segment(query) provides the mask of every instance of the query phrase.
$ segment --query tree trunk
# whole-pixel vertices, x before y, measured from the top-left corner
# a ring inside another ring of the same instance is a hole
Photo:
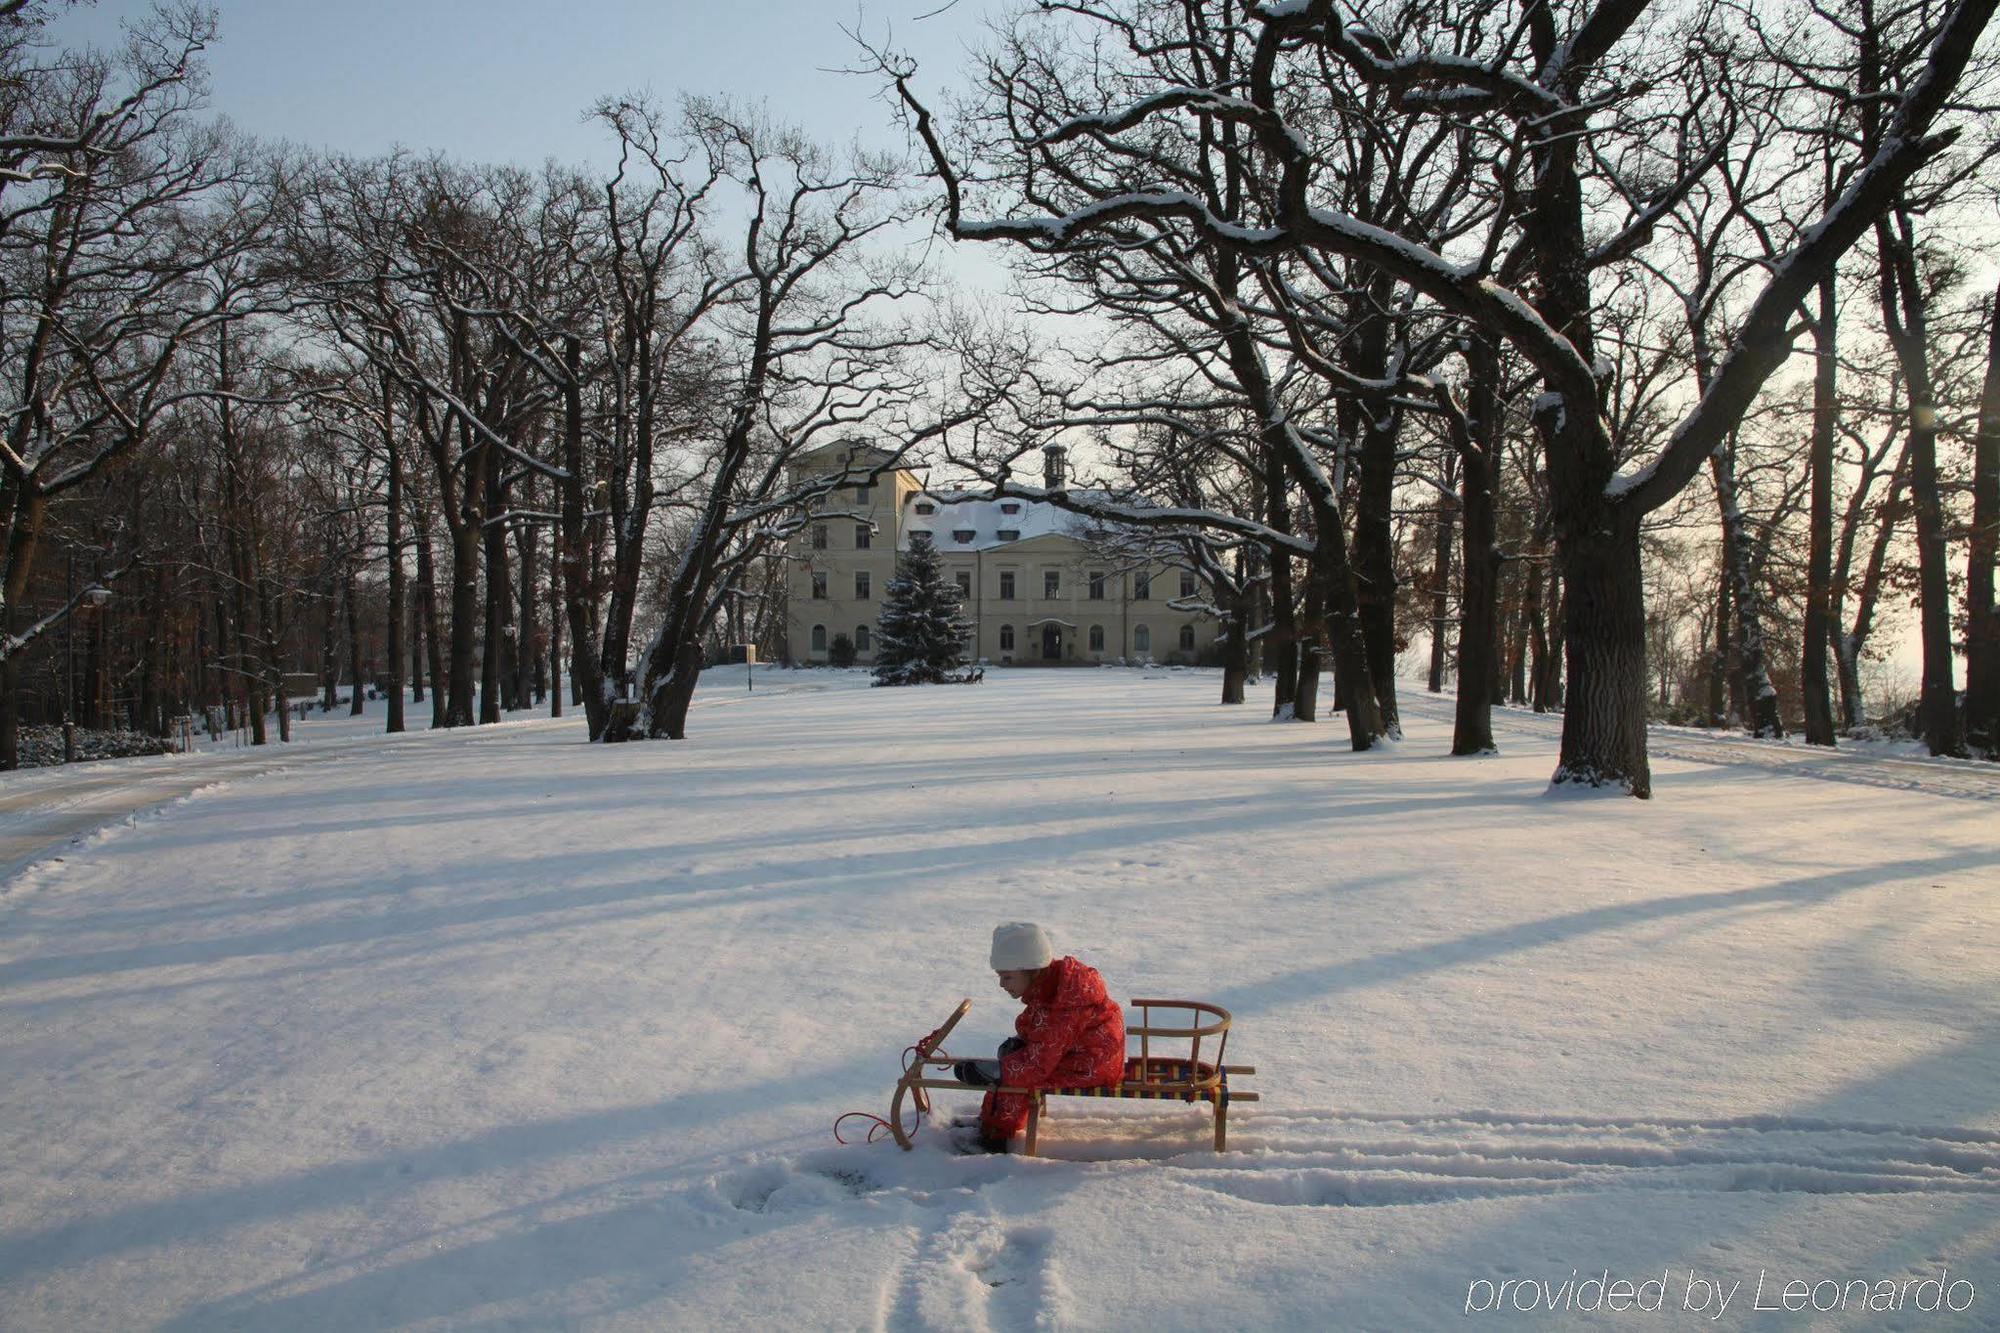
[[[1491,717],[1496,659],[1499,648],[1499,581],[1501,565],[1498,537],[1497,481],[1503,428],[1497,350],[1488,339],[1471,339],[1466,345],[1466,360],[1470,374],[1464,437],[1460,442],[1461,579],[1457,685],[1452,754],[1462,756],[1495,753]]]
[[[537,531],[532,523],[524,522],[518,526],[515,543],[518,572],[515,617],[517,632],[515,638],[515,681],[513,692],[516,708],[526,708],[537,701],[534,694],[537,664],[539,660],[538,605],[538,587],[536,579]]]
[[[1907,451],[1895,467],[1857,596],[1853,626],[1838,638],[1836,649],[1845,725],[1850,730],[1865,723],[1865,698],[1858,679],[1858,662],[1872,629],[1872,617],[1885,581],[1888,555],[1902,512],[1908,465]]]
[[[429,676],[432,711],[431,727],[445,727],[448,714],[447,696],[450,686],[443,660],[444,651],[439,629],[438,596],[431,518],[426,514],[419,516],[417,536],[418,582],[421,639]]]
[[[551,532],[551,559],[549,567],[549,639],[548,656],[550,717],[562,718],[564,695],[564,673],[562,666],[564,655],[563,632],[565,616],[562,588],[564,540],[561,526],[557,526]]]
[[[1733,677],[1731,666],[1731,605],[1730,594],[1731,582],[1726,569],[1717,568],[1717,601],[1714,609],[1707,681],[1708,726],[1721,727],[1730,724],[1729,682]]]
[[[2000,611],[1995,602],[1996,553],[2000,553],[2000,292],[1996,292],[1989,334],[1988,357],[1974,447],[1972,517],[1967,566],[1967,654],[1966,729],[1969,742],[1989,758],[2000,759]]]
[[[346,566],[343,595],[346,606],[347,633],[349,646],[350,704],[350,716],[362,716],[365,710],[364,669],[360,628],[361,622],[358,605],[358,579],[354,564],[350,561]]]
[[[1815,365],[1814,404],[1809,463],[1810,483],[1806,598],[1800,672],[1806,743],[1823,746],[1835,745],[1835,726],[1827,667],[1828,648],[1831,640],[1832,548],[1832,489],[1837,379],[1836,297],[1834,276],[1830,274],[1820,283],[1818,320],[1815,325]]]
[[[1224,630],[1225,636],[1221,704],[1239,705],[1245,702],[1245,686],[1249,659],[1246,617],[1251,600],[1247,593],[1233,601],[1229,608]]]
[[[266,662],[270,678],[271,696],[274,700],[280,740],[289,744],[291,721],[290,703],[285,687],[283,658],[281,650],[281,625],[289,623],[289,618],[279,615],[280,595],[274,588],[269,578],[260,575],[258,582],[258,599]]]
[[[1281,548],[1270,551],[1270,591],[1272,618],[1265,655],[1273,677],[1273,718],[1296,717],[1295,703],[1299,678],[1299,646],[1291,554]],[[1265,449],[1265,493],[1268,527],[1285,534],[1291,531],[1287,491],[1288,481],[1282,460],[1275,450]]]
[[[402,532],[402,476],[398,445],[389,411],[392,403],[390,383],[386,375],[382,378],[384,446],[387,466],[386,537],[388,607],[385,623],[388,700],[386,733],[402,733],[405,729],[403,645],[406,598]]]
[[[1355,619],[1361,641],[1362,667],[1368,674],[1381,734],[1395,739],[1401,735],[1395,678],[1396,642],[1395,610],[1396,588],[1392,518],[1400,411],[1370,405],[1357,407],[1349,414],[1359,422],[1359,480],[1354,507],[1354,532],[1351,575],[1355,590]],[[1362,377],[1380,379],[1387,370],[1389,320],[1381,314],[1364,315],[1349,342],[1349,364]],[[1377,276],[1360,296],[1359,310],[1385,312],[1393,296],[1394,283]],[[1338,685],[1353,687],[1338,637],[1334,644]],[[1330,601],[1337,637],[1340,629],[1339,601]]]
[[[1514,567],[1514,585],[1517,591],[1509,601],[1512,606],[1510,648],[1506,658],[1507,670],[1507,695],[1509,703],[1515,706],[1525,706],[1529,701],[1528,678],[1528,657],[1534,622],[1540,611],[1539,574],[1530,563],[1515,562]]]
[[[1499,648],[1498,595],[1500,564],[1497,546],[1497,507],[1491,485],[1490,464],[1484,457],[1467,459],[1462,476],[1462,571],[1456,703],[1452,755],[1496,753],[1491,717],[1495,658]]]
[[[594,741],[605,738],[609,707],[593,619],[592,582],[583,565],[589,545],[585,496],[584,412],[581,395],[580,342],[573,334],[565,340],[566,378],[563,391],[564,411],[564,463],[566,475],[560,482],[561,515],[559,567],[570,638],[570,677],[584,707],[589,737]]]
[[[441,725],[446,727],[467,726],[474,724],[475,641],[480,611],[479,578],[480,525],[476,522],[461,522],[452,532],[452,567],[450,573],[451,616],[448,671],[449,693]]]
[[[1298,645],[1293,716],[1296,721],[1309,723],[1317,721],[1317,705],[1323,668],[1321,647],[1317,637],[1308,630],[1306,636]]]
[[[1955,696],[1951,611],[1944,518],[1936,462],[1937,408],[1931,379],[1926,317],[1906,215],[1898,214],[1899,235],[1886,219],[1878,224],[1883,319],[1904,374],[1909,414],[1905,450],[1910,462],[1908,483],[1913,503],[1918,553],[1923,668],[1920,710],[1922,734],[1932,755],[1963,756],[1965,752]]]
[[[1734,466],[1735,439],[1733,435],[1710,456],[1711,473],[1721,514],[1723,572],[1728,579],[1735,616],[1736,658],[1744,720],[1752,736],[1774,739],[1783,735],[1776,690],[1770,678],[1764,647],[1760,595],[1751,571],[1753,539],[1740,509]]]
[[[481,661],[480,724],[499,723],[506,709],[516,706],[513,697],[517,628],[513,621],[513,592],[507,524],[495,520],[507,512],[508,502],[499,480],[499,451],[489,445],[483,453],[487,461],[487,519],[481,530],[485,567],[483,651]]]
[[[1539,714],[1561,709],[1563,700],[1562,675],[1562,654],[1556,650],[1549,626],[1561,621],[1562,585],[1559,570],[1554,561],[1545,561],[1539,577],[1543,589],[1540,615],[1533,628],[1535,660],[1531,691],[1533,710]]]
[[[1434,536],[1431,582],[1431,646],[1427,690],[1432,694],[1441,693],[1449,648],[1449,592],[1452,573],[1451,564],[1456,508],[1448,496],[1441,496],[1434,508],[1436,528]],[[1455,450],[1445,456],[1444,486],[1449,490],[1456,482],[1458,456]]]
[[[332,553],[330,548],[327,554],[329,567],[326,575],[322,608],[320,667],[322,712],[330,714],[337,704],[338,666],[337,618],[338,606],[334,594],[331,570]]]
[[[1566,680],[1561,758],[1553,783],[1621,787],[1641,799],[1651,795],[1645,720],[1645,625],[1638,516],[1616,508],[1595,523],[1570,523],[1558,531],[1558,549],[1563,571]]]

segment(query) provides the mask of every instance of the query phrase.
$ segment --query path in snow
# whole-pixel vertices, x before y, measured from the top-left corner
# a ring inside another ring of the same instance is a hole
[[[1653,727],[1648,732],[1648,757],[1711,765],[1741,766],[1761,769],[1776,775],[1846,783],[1971,800],[2000,801],[2000,764],[1869,753],[1870,747],[1814,747],[1797,740],[1779,741],[1758,740],[1732,732]],[[1497,733],[1539,740],[1559,740],[1562,726],[1560,714],[1538,714],[1514,708],[1495,708],[1492,723]],[[1433,695],[1419,687],[1406,687],[1398,696],[1403,713],[1450,724],[1453,706],[1451,695]]]
[[[407,704],[412,729],[393,735],[382,732],[384,704],[374,699],[363,716],[319,714],[297,721],[299,740],[248,748],[218,745],[191,755],[151,756],[0,774],[0,892],[10,877],[87,835],[154,808],[224,784],[244,782],[305,766],[384,753],[385,748],[427,743],[429,714],[426,704]],[[739,693],[741,674],[710,673],[708,686],[694,704],[705,711],[755,699],[752,692]],[[550,719],[536,710],[522,710],[509,716],[504,726],[572,730],[582,726],[580,712],[567,719]],[[766,681],[766,695],[822,691],[831,685],[806,674]],[[473,728],[467,744],[492,733],[486,728]]]

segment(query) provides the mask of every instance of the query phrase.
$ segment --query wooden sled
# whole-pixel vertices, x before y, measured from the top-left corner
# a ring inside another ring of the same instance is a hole
[[[1228,1011],[1215,1005],[1189,1000],[1133,999],[1129,1006],[1139,1014],[1138,1024],[1127,1022],[1127,1039],[1138,1038],[1138,1055],[1128,1055],[1124,1080],[1112,1086],[1035,1089],[1003,1086],[997,1090],[1029,1098],[1024,1155],[1036,1156],[1040,1122],[1048,1096],[1068,1096],[1208,1103],[1213,1108],[1215,1152],[1226,1151],[1227,1116],[1230,1103],[1258,1101],[1258,1093],[1231,1090],[1229,1077],[1254,1075],[1255,1067],[1222,1063],[1232,1019]],[[906,1151],[915,1146],[900,1117],[907,1097],[920,1115],[929,1110],[928,1091],[935,1089],[985,1091],[989,1089],[950,1078],[926,1077],[929,1068],[951,1069],[961,1059],[942,1051],[943,1041],[972,1006],[970,998],[962,1000],[946,1022],[911,1048],[911,1056],[893,1095],[888,1122],[897,1143]],[[1156,1025],[1153,1010],[1183,1011],[1189,1018],[1179,1025]],[[1203,1041],[1213,1039],[1211,1059],[1202,1060]],[[1154,1042],[1165,1042],[1167,1049],[1156,1052]]]

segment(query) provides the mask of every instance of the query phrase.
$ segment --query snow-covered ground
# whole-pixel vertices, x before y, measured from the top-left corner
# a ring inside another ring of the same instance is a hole
[[[0,903],[0,1329],[378,1327],[1404,1329],[1475,1325],[1715,1327],[1711,1279],[1733,1294],[1721,1327],[2000,1327],[2000,780],[1989,769],[1658,736],[1655,801],[1551,798],[1552,720],[1506,714],[1497,759],[1447,759],[1448,704],[1409,695],[1403,745],[1354,756],[1339,725],[1271,726],[1260,707],[1219,709],[1208,672],[992,672],[980,687],[870,691],[859,673],[718,674],[705,686],[688,743],[589,747],[575,719],[339,744],[311,762],[205,787],[13,876]],[[977,1053],[1007,1032],[1011,1008],[984,965],[993,922],[1039,918],[1124,995],[1185,994],[1230,1006],[1263,1102],[1233,1111],[1230,1154],[1210,1153],[1205,1114],[1182,1106],[1057,1103],[1036,1161],[832,1144],[838,1112],[885,1109],[901,1048],[974,996],[952,1048]],[[1783,1313],[1786,1283],[1889,1283],[1901,1310]],[[1629,1283],[1646,1308],[1613,1315],[1600,1275]]]

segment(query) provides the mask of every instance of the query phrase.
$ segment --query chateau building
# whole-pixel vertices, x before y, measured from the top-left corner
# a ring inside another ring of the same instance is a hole
[[[1088,522],[1051,505],[1017,498],[951,502],[928,493],[915,472],[885,467],[892,455],[863,446],[836,443],[806,455],[793,465],[794,483],[832,472],[854,477],[828,493],[815,520],[791,540],[788,582],[787,658],[796,664],[827,663],[834,639],[846,634],[862,664],[875,658],[875,623],[899,553],[916,533],[928,533],[946,574],[959,585],[964,616],[972,628],[965,654],[970,661],[1024,665],[1086,665],[1108,662],[1194,663],[1217,638],[1219,625],[1199,610],[1175,608],[1199,597],[1195,574],[1171,563],[1142,566],[1108,555],[1085,540]],[[1047,489],[1063,485],[1064,452],[1059,445],[1044,449]]]

